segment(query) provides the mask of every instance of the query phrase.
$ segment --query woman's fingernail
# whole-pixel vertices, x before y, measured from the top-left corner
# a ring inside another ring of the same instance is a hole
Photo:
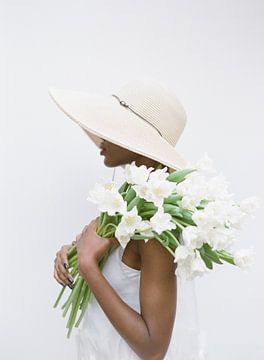
[[[68,277],[68,279],[72,284],[74,280],[72,279],[74,278]]]
[[[68,264],[64,262],[64,266],[66,270],[70,267],[69,266]]]
[[[65,286],[65,284],[61,282],[59,283],[63,286]]]
[[[70,287],[69,288],[73,289],[73,285],[71,284],[66,284]]]

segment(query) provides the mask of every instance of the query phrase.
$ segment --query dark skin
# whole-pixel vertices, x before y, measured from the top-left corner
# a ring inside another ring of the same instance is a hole
[[[101,272],[97,262],[111,246],[120,246],[117,238],[102,238],[96,234],[98,216],[85,226],[81,234],[77,235],[75,242],[77,247],[79,272],[88,284],[105,314],[118,332],[141,359],[148,360],[159,360],[163,359],[167,351],[170,341],[176,314],[176,307],[177,299],[176,292],[177,284],[175,272],[176,268],[172,255],[154,238],[147,241],[130,240],[124,251],[122,260],[127,266],[141,271],[140,278],[140,314],[124,302]],[[106,150],[104,164],[109,167],[130,163],[135,160],[138,166],[143,165],[155,167],[159,164],[155,161],[116,145],[107,141],[103,141],[102,145]],[[56,254],[54,269],[54,278],[61,283],[68,283],[69,273],[62,264],[67,262],[67,251],[73,244],[63,246]]]

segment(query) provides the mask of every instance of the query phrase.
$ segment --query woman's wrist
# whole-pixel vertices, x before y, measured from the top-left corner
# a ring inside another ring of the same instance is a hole
[[[80,273],[82,277],[87,278],[88,275],[99,270],[99,266],[97,261],[86,253],[81,252],[81,253],[78,254],[78,263],[79,273]]]

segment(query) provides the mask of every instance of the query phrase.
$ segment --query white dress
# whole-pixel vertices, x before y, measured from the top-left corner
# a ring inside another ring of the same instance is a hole
[[[88,306],[81,323],[74,336],[76,344],[77,356],[77,360],[141,360],[116,330],[104,312],[94,296],[92,301]],[[184,283],[177,281],[177,303],[176,316],[171,340],[166,354],[164,360],[202,360],[206,359],[204,345],[204,333],[200,331],[195,291],[195,285],[194,280]],[[141,271],[132,268],[127,265],[121,260],[124,249],[119,245],[110,255],[102,271],[103,274],[113,288],[126,303],[135,310],[140,313],[139,289]]]

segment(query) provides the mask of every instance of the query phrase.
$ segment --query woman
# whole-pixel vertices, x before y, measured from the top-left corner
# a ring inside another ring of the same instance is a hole
[[[78,360],[97,359],[141,359],[150,360],[168,359],[187,360],[203,358],[199,342],[199,334],[196,327],[195,311],[189,307],[185,312],[180,329],[176,324],[178,320],[176,313],[178,299],[177,282],[175,274],[176,266],[170,253],[156,239],[151,239],[147,242],[134,240],[130,240],[124,250],[120,245],[111,254],[101,273],[98,264],[99,258],[114,244],[120,244],[116,238],[102,238],[96,234],[97,216],[83,230],[76,238],[79,271],[92,290],[94,298],[87,310],[81,327],[76,337],[78,348]],[[186,123],[186,114],[181,104],[174,94],[159,84],[149,81],[135,81],[129,83],[110,99],[109,97],[94,97],[85,93],[50,89],[50,94],[60,108],[83,128],[89,137],[102,149],[101,154],[105,156],[104,164],[109,167],[122,167],[133,162],[138,166],[142,165],[155,168],[160,165],[169,167],[169,171],[186,166],[186,161],[173,149]],[[63,246],[57,253],[54,266],[54,277],[59,282],[71,286],[71,280],[67,267],[67,251],[73,244]],[[194,303],[194,293],[188,292],[192,299],[189,305]],[[192,323],[188,323],[188,317],[193,316]]]

